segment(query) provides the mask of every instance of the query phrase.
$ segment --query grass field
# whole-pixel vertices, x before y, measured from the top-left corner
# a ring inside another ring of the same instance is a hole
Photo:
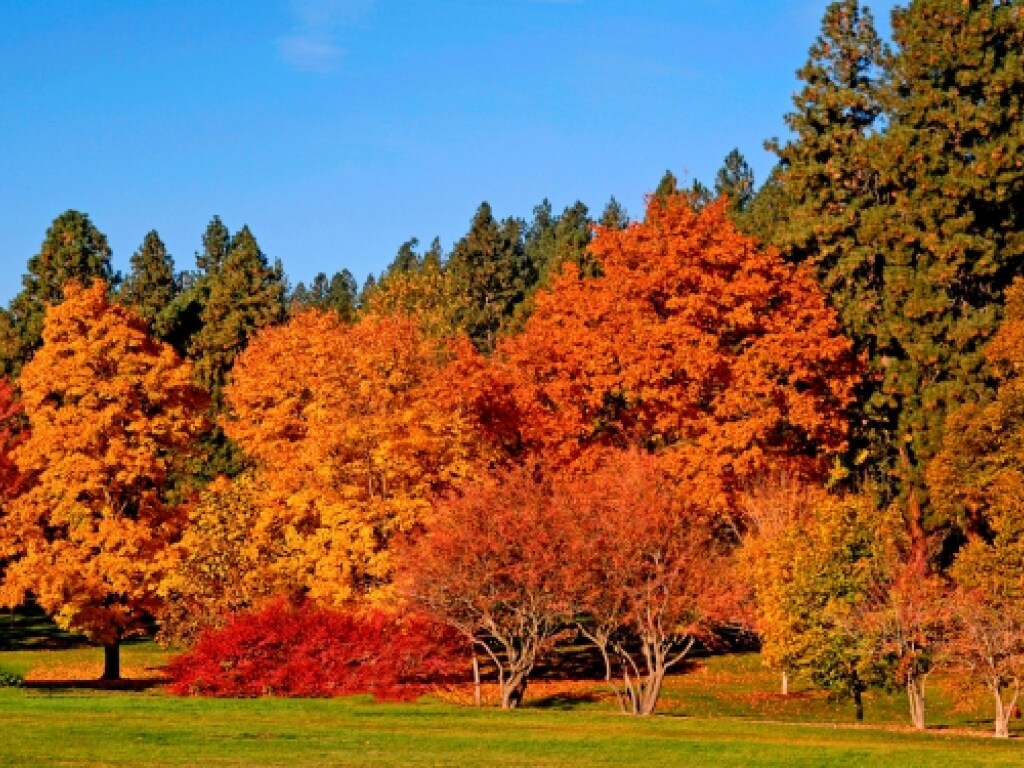
[[[101,690],[93,682],[102,668],[99,649],[50,640],[10,643],[0,653],[0,671],[27,677],[28,688],[0,688],[0,766],[183,766],[510,765],[917,766],[1024,766],[1024,743],[991,739],[985,697],[957,709],[952,691],[940,679],[930,692],[929,734],[909,732],[902,696],[874,693],[868,697],[865,726],[852,726],[852,708],[799,685],[794,695],[784,698],[775,693],[776,677],[761,668],[754,653],[703,659],[670,681],[660,717],[637,719],[620,716],[598,682],[544,679],[530,685],[525,709],[511,714],[459,705],[469,692],[449,691],[413,704],[381,704],[361,697],[338,700],[229,700],[185,699],[168,696],[158,684],[168,653],[148,642],[126,646],[123,653],[129,690]]]

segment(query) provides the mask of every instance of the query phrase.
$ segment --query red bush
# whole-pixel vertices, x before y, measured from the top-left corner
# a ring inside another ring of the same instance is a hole
[[[282,599],[268,604],[259,611],[237,615],[225,627],[203,634],[192,650],[173,659],[168,668],[173,681],[170,690],[176,694],[233,697],[272,695],[296,697],[326,697],[369,692],[379,699],[406,700],[419,696],[433,683],[447,679],[466,665],[465,643],[445,628],[421,618],[391,616],[378,611],[353,614],[305,603],[294,605]]]

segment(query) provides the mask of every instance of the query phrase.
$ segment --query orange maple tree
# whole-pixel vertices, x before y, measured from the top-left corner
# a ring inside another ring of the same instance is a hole
[[[266,489],[261,505],[269,526],[276,526],[283,546],[281,567],[291,572],[313,597],[337,604],[368,597],[387,599],[391,568],[390,539],[417,524],[429,506],[428,498],[465,474],[474,445],[468,422],[456,412],[441,407],[431,393],[432,382],[443,361],[435,343],[426,340],[414,319],[404,316],[367,316],[354,326],[345,325],[336,314],[311,310],[257,336],[236,363],[226,395],[231,410],[224,429],[256,463],[257,476]]]
[[[18,605],[28,593],[64,628],[82,632],[106,648],[104,678],[119,678],[119,642],[142,627],[142,621],[159,607],[158,588],[164,572],[163,553],[181,529],[181,511],[167,501],[166,494],[174,462],[188,452],[204,425],[205,395],[191,383],[191,368],[169,346],[152,339],[140,317],[108,301],[108,285],[98,280],[90,288],[69,284],[63,304],[47,309],[41,348],[21,372],[20,387],[31,434],[13,453],[20,471],[33,477],[33,484],[10,505],[4,530],[11,557],[0,594],[3,604]]]
[[[724,200],[695,211],[684,194],[650,200],[646,220],[618,230],[598,228],[590,249],[601,269],[598,277],[582,277],[577,269],[565,269],[547,292],[538,293],[535,311],[520,334],[505,340],[490,359],[475,356],[464,346],[455,369],[464,403],[475,410],[482,430],[508,451],[544,456],[552,465],[594,466],[595,448],[631,446],[666,453],[667,466],[678,479],[690,481],[690,494],[700,504],[722,510],[730,507],[740,482],[782,462],[801,474],[823,472],[828,454],[844,447],[847,409],[858,374],[857,361],[809,271],[785,263],[776,252],[739,233],[727,218]]]

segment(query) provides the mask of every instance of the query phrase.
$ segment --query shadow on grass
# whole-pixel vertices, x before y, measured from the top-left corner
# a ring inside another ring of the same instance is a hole
[[[37,606],[29,604],[10,611],[0,612],[0,651],[37,650],[61,650],[88,646],[89,642],[84,636],[67,632],[61,629]]]
[[[101,691],[144,692],[167,684],[170,680],[160,678],[146,678],[148,679],[92,680],[38,680],[26,679],[22,685],[26,690],[68,691],[76,690]]]
[[[572,710],[583,704],[590,704],[602,701],[603,697],[599,693],[589,692],[564,692],[558,694],[529,700],[524,703],[524,707],[535,709],[558,710]]]

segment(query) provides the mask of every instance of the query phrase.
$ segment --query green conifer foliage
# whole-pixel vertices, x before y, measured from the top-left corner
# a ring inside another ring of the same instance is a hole
[[[509,218],[499,222],[494,218],[490,205],[484,201],[473,217],[469,232],[455,244],[447,265],[450,276],[452,325],[465,331],[479,349],[486,352],[493,350],[496,338],[503,325],[507,324],[531,287],[536,283],[536,275],[525,255],[523,236],[524,225],[520,220]]]
[[[219,403],[221,390],[235,358],[245,347],[249,339],[261,328],[282,322],[285,317],[286,282],[280,262],[270,265],[248,227],[244,227],[232,238],[218,270],[205,274],[197,286],[206,295],[200,316],[201,327],[191,340],[190,355],[194,361],[197,379],[210,393],[215,403]],[[208,259],[203,264],[212,264]]]
[[[122,284],[118,294],[119,303],[132,309],[145,320],[154,334],[163,340],[167,329],[167,313],[178,292],[179,284],[175,277],[173,261],[157,232],[153,230],[146,235],[140,248],[131,256],[131,270]]]
[[[97,277],[111,284],[117,283],[111,267],[111,250],[104,234],[97,229],[86,214],[69,209],[56,218],[47,231],[39,253],[29,259],[21,292],[12,300],[5,318],[0,321],[0,372],[9,375],[16,375],[41,343],[41,334],[46,306],[62,303],[64,286],[71,280],[88,286]]]
[[[746,211],[753,199],[755,188],[755,181],[753,171],[738,149],[733,149],[725,158],[722,166],[717,173],[714,188],[716,197],[727,196],[729,200],[729,212],[733,217]]]
[[[625,228],[629,223],[629,218],[626,210],[613,195],[603,210],[598,222],[603,227],[607,229],[618,230]]]
[[[885,427],[886,455],[910,519],[930,527],[948,522],[928,518],[922,470],[941,445],[945,413],[960,402],[989,400],[993,390],[981,350],[998,325],[1004,292],[1024,264],[1024,5],[1020,0],[916,0],[893,16],[895,51],[886,62],[887,76],[881,94],[887,120],[887,130],[871,144],[880,201],[863,215],[862,241],[874,243],[882,265],[870,273],[882,286],[870,293],[879,300],[870,331],[879,386],[868,403],[868,416]]]

